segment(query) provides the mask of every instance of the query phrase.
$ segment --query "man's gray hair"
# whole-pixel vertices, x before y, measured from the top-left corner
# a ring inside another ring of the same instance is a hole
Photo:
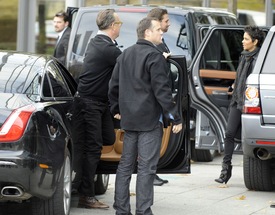
[[[99,30],[105,30],[109,28],[109,26],[110,26],[115,22],[115,18],[114,16],[115,10],[113,9],[106,9],[101,11],[100,11],[97,16],[96,22],[98,26]]]

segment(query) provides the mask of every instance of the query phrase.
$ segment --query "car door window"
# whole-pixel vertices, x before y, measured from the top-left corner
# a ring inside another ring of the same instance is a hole
[[[213,33],[204,50],[203,49],[202,58],[200,62],[200,75],[206,94],[212,94],[214,90],[222,90],[227,91],[228,87],[231,86],[235,79],[237,66],[238,66],[240,53],[242,52],[242,45],[243,31],[241,30],[237,31],[221,30]]]
[[[201,63],[200,68],[203,69],[210,69],[230,71],[236,71],[238,64],[239,57],[242,50],[242,43],[241,43],[243,36],[243,31],[240,31],[237,35],[236,32],[226,31],[215,31],[209,42],[208,42],[203,54],[204,59]]]
[[[72,95],[66,83],[65,82],[63,77],[57,67],[53,62],[52,62],[48,64],[46,72],[44,79],[43,91],[43,95],[46,97],[72,97]]]
[[[75,58],[84,57],[85,52],[90,39],[91,38],[95,36],[97,32],[97,29],[96,22],[91,22],[91,20],[96,20],[97,13],[84,13],[81,17],[79,24],[77,27],[77,30],[78,34],[77,34],[73,43],[73,50],[72,48],[73,55]]]
[[[267,53],[266,56],[265,63],[263,64],[263,68],[261,73],[264,74],[275,74],[275,68],[274,70],[275,66],[274,56],[275,44],[275,40],[273,39],[271,43]]]

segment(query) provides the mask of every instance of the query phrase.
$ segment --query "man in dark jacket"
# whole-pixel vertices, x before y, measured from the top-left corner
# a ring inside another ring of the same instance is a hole
[[[153,183],[159,158],[163,131],[162,116],[168,117],[173,120],[174,124],[171,130],[175,133],[181,132],[182,127],[181,118],[174,102],[167,78],[167,64],[164,56],[155,46],[161,43],[162,33],[160,23],[157,19],[147,17],[140,21],[137,29],[138,39],[137,43],[127,49],[119,56],[109,84],[109,98],[111,106],[111,111],[116,119],[121,119],[121,128],[125,130],[123,145],[123,153],[116,174],[114,207],[116,211],[116,215],[131,214],[130,208],[129,183],[137,161],[136,202],[136,214],[141,215],[153,215],[151,208],[153,204]]]
[[[166,9],[158,7],[157,7],[150,10],[147,16],[150,17],[157,19],[160,21],[161,29],[164,32],[162,33],[166,33],[168,30],[170,26],[170,21],[169,17],[168,12]],[[162,38],[162,43],[157,46],[157,47],[163,54],[166,58],[170,56],[170,51],[167,45],[164,40],[163,35]],[[154,185],[157,186],[161,186],[165,183],[168,183],[168,180],[160,178],[157,174],[154,180]],[[168,76],[170,79],[170,73],[169,71],[169,76]],[[171,84],[172,86],[172,81]],[[169,66],[169,63],[168,64]]]
[[[108,208],[109,206],[99,201],[95,197],[94,179],[98,163],[99,163],[103,144],[106,145],[112,145],[115,141],[115,137],[113,119],[110,112],[108,98],[108,84],[112,74],[117,58],[121,53],[120,49],[117,46],[115,40],[119,35],[120,30],[122,23],[113,9],[107,9],[99,12],[96,20],[99,30],[97,34],[89,43],[85,56],[83,66],[83,70],[79,77],[78,94],[75,99],[74,125],[75,131],[74,135],[76,155],[75,164],[74,168],[76,172],[75,185],[79,179],[78,191],[80,195],[78,206],[88,208]]]
[[[68,27],[69,23],[69,19],[68,14],[62,11],[57,13],[56,14],[53,20],[54,24],[55,31],[58,33],[58,37],[55,48],[53,56],[56,57],[65,67],[65,60],[68,47],[69,40],[71,31],[72,30]]]

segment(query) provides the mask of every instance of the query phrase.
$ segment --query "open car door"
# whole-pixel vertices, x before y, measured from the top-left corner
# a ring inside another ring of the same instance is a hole
[[[196,124],[195,145],[196,149],[205,149],[223,151],[224,136],[227,123],[228,109],[231,99],[231,95],[228,90],[235,80],[240,55],[243,50],[242,43],[244,31],[243,32],[244,26],[213,26],[209,28],[189,69],[190,74],[189,78],[190,88],[191,106],[195,109],[197,109]],[[235,137],[236,143],[235,151],[241,150],[240,143],[241,131],[238,131],[239,135]]]
[[[189,103],[186,62],[184,56],[173,56],[169,58],[170,72],[169,76],[173,95],[175,101],[181,114],[183,125],[183,129],[179,134],[175,134],[171,131],[172,125],[171,125],[164,129],[160,154],[160,158],[157,172],[162,173],[190,173],[190,160],[189,127]],[[123,143],[124,131],[119,128],[115,130],[116,134],[116,139],[115,143],[111,146],[104,146],[102,151],[101,160],[99,164],[97,169],[97,173],[102,174],[106,174],[115,173],[123,150]]]
[[[67,7],[66,13],[68,14],[69,18],[69,25],[68,27],[72,28],[73,23],[77,13],[79,9],[78,7]]]

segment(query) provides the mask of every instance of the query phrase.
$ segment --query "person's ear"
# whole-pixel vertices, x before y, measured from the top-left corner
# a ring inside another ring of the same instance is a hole
[[[253,43],[255,46],[258,44],[258,39],[255,39]]]
[[[65,23],[66,28],[69,24],[69,22],[67,20]]]
[[[146,29],[144,34],[146,35],[144,35],[146,39],[148,36],[149,38],[151,31],[150,29]]]

